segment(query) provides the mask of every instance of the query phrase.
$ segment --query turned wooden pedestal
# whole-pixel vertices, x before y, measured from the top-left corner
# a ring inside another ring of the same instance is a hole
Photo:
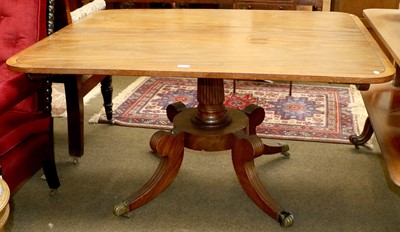
[[[258,207],[277,221],[284,227],[292,226],[294,218],[292,214],[281,209],[274,201],[261,182],[254,167],[254,159],[265,154],[283,153],[287,157],[289,148],[285,145],[271,146],[265,145],[256,134],[256,127],[263,122],[265,114],[263,109],[255,105],[249,105],[244,110],[228,109],[224,107],[224,92],[223,79],[206,79],[200,78],[198,82],[198,97],[199,104],[197,108],[186,108],[184,104],[179,102],[167,106],[167,114],[170,121],[174,123],[174,128],[169,132],[159,131],[154,134],[150,141],[150,146],[160,156],[160,163],[156,171],[149,181],[138,191],[122,203],[115,207],[114,214],[120,216],[145,204],[156,197],[169,186],[177,175],[183,159],[184,147],[195,150],[216,151],[231,150],[233,165],[242,188]]]

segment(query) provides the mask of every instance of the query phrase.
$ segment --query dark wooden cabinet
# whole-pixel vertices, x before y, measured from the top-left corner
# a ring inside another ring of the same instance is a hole
[[[314,10],[321,11],[323,7],[324,0],[235,0],[234,8],[239,9],[253,9],[274,10]]]
[[[399,0],[332,0],[332,11],[345,12],[354,14],[361,18],[363,18],[363,13],[362,13],[364,9],[373,8],[393,8],[391,9],[399,8]]]
[[[356,15],[360,18],[381,47],[384,52],[390,57],[389,53],[385,47],[377,37],[375,33],[365,19],[363,15],[363,10],[373,8],[382,8],[395,9],[399,8],[399,0],[332,0],[331,5],[331,10],[334,11],[350,13]]]
[[[220,8],[250,9],[277,10],[322,10],[323,7],[325,11],[330,9],[330,0],[105,0],[107,4],[107,8],[126,8],[122,5],[128,5],[133,5],[133,9],[137,7],[142,8],[142,4],[156,3],[171,4],[176,7],[187,5],[191,8],[190,5],[198,5],[207,7],[211,5],[216,5]],[[149,6],[144,7],[148,8]]]
[[[236,2],[236,4],[235,8],[240,9],[256,9],[277,10],[295,10],[295,0],[240,0]]]

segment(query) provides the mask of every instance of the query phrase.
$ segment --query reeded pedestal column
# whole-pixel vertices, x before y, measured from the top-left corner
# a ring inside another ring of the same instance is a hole
[[[192,118],[193,123],[200,127],[211,128],[215,128],[222,127],[228,125],[231,121],[231,117],[228,113],[225,107],[224,102],[224,86],[223,79],[211,79],[200,78],[198,81],[198,88],[197,99],[199,103],[197,109],[198,111],[195,117]]]

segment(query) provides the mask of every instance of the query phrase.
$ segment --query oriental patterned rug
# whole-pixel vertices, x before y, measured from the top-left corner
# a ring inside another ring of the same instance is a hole
[[[349,143],[348,136],[355,133],[359,134],[367,114],[364,107],[360,93],[353,86],[323,85],[325,86],[293,84],[292,96],[289,96],[289,83],[270,83],[259,81],[238,81],[236,94],[232,94],[233,81],[227,79],[224,84],[225,88],[225,104],[230,107],[240,109],[251,103],[256,104],[265,110],[265,120],[257,129],[258,136],[264,138],[340,143]],[[197,79],[148,77],[141,77],[113,99],[114,107],[114,119],[115,125],[147,128],[171,129],[172,125],[167,118],[165,109],[169,104],[180,101],[188,107],[195,107],[197,103],[196,95]],[[108,123],[103,110],[98,114],[93,116],[88,122],[92,123]]]

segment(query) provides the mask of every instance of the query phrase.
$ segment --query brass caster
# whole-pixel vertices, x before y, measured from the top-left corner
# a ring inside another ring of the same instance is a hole
[[[74,165],[77,165],[79,162],[79,158],[77,157],[73,157],[73,160],[72,161]]]
[[[350,143],[354,145],[356,149],[359,149],[359,144],[360,142],[357,135],[350,135],[349,138]]]
[[[293,225],[294,221],[294,217],[292,213],[284,211],[280,212],[280,213],[278,217],[278,221],[282,227],[291,227]]]
[[[113,210],[114,215],[118,216],[122,216],[128,213],[129,213],[129,208],[127,203],[123,202],[119,204],[114,207],[114,212]]]
[[[52,197],[56,195],[57,191],[57,189],[50,189],[49,193],[50,197]]]
[[[278,142],[278,144],[282,146],[281,154],[285,157],[283,158],[289,159],[290,157],[289,149],[289,145],[284,143]]]
[[[290,153],[286,151],[287,152],[281,152],[281,153],[285,159],[289,159],[290,157]]]

